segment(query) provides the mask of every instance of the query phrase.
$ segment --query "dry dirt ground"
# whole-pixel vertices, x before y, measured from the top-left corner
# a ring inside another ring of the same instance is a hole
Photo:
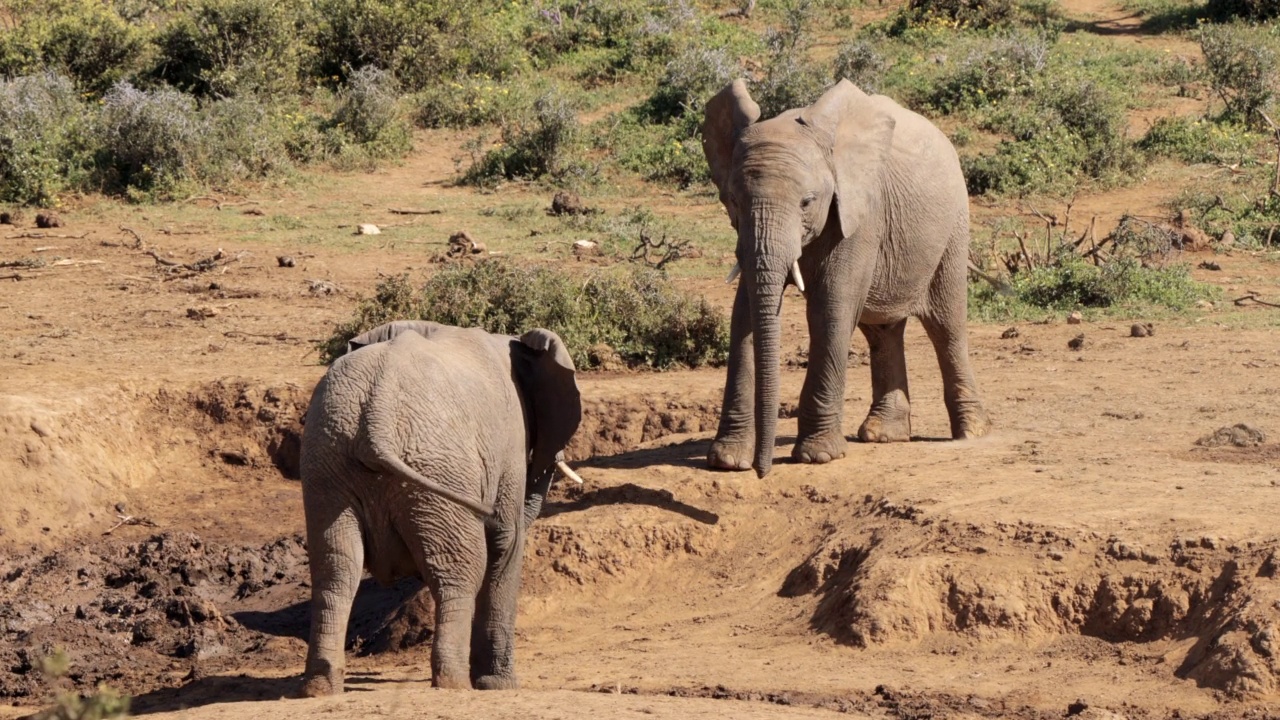
[[[847,458],[825,466],[777,465],[767,480],[703,469],[724,371],[582,374],[586,419],[570,453],[588,485],[561,490],[532,531],[519,624],[519,693],[433,691],[427,682],[428,605],[412,583],[362,589],[350,635],[350,692],[339,698],[291,701],[304,653],[309,591],[296,463],[298,418],[321,371],[311,344],[350,314],[352,295],[371,291],[381,273],[424,270],[457,226],[481,221],[494,199],[445,186],[457,137],[438,133],[402,166],[370,175],[332,175],[302,189],[262,189],[254,206],[202,201],[146,210],[87,200],[62,211],[67,226],[37,238],[29,223],[5,229],[2,257],[63,257],[0,285],[0,665],[0,718],[31,713],[58,688],[87,691],[101,681],[133,695],[135,713],[232,720],[413,714],[441,718],[693,717],[1222,718],[1280,716],[1280,442],[1280,341],[1271,307],[1213,309],[1157,324],[1154,337],[1130,338],[1128,322],[1022,324],[1011,338],[1003,326],[971,325],[972,358],[996,426],[990,437],[949,442],[936,362],[918,324],[908,332],[916,441],[882,446],[852,444]],[[1196,274],[1233,292],[1254,289],[1275,298],[1277,262],[1239,253],[1215,257],[1223,270]],[[796,361],[805,342],[801,299],[788,298],[784,398],[794,402],[804,373]],[[849,374],[845,427],[852,433],[869,403],[869,373],[859,337]],[[446,199],[448,210],[359,243],[347,235],[357,222],[402,223],[387,207],[429,207]],[[654,211],[710,224],[724,221],[711,198],[658,197]],[[66,649],[71,674],[51,686],[36,668],[54,648]],[[518,254],[536,241],[517,226],[487,238],[490,248]],[[1198,439],[1241,422],[1266,432],[1265,441],[1240,431],[1220,446],[1196,445]],[[1125,205],[1148,212],[1165,199],[1159,188],[1125,190]],[[716,280],[683,281],[726,306],[730,291]],[[1079,199],[1086,212],[1119,212],[1116,195]],[[224,256],[203,273],[159,263],[195,263],[221,247]],[[540,191],[504,190],[517,203],[546,204]],[[783,420],[777,453],[786,458],[796,425]],[[296,223],[328,227],[300,241]],[[1084,349],[1068,350],[1068,341],[1084,332]]]

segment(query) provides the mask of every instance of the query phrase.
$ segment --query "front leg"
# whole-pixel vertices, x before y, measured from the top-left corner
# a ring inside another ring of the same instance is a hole
[[[744,284],[740,282],[733,307],[730,331],[730,347],[726,380],[718,432],[707,456],[710,468],[732,470],[750,470],[755,452],[754,400],[754,358],[749,300]]]
[[[800,399],[797,443],[792,452],[792,458],[801,463],[825,463],[845,456],[847,443],[843,433],[843,412],[848,353],[854,327],[861,312],[874,275],[878,246],[873,242],[848,239],[825,258],[801,262],[802,272],[811,278],[806,314],[810,337],[809,363]]]

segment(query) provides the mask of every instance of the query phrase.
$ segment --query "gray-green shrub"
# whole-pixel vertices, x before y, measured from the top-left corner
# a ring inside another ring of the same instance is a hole
[[[59,193],[72,188],[87,178],[91,164],[91,119],[72,81],[64,76],[47,73],[0,81],[0,200],[21,204],[49,205],[55,201]]]
[[[727,356],[728,335],[725,316],[701,297],[682,292],[658,271],[634,267],[593,272],[586,277],[545,267],[525,268],[490,259],[446,267],[431,277],[421,288],[415,290],[404,276],[390,278],[379,284],[374,297],[361,301],[352,320],[337,326],[332,337],[320,344],[322,362],[331,362],[345,351],[345,342],[361,332],[394,319],[419,319],[466,327],[475,325],[493,333],[518,334],[537,326],[552,330],[563,338],[579,370],[586,370],[600,365],[599,347],[606,345],[629,365],[660,369],[718,364]]]
[[[1275,49],[1271,46],[1268,34],[1240,23],[1226,25],[1203,25],[1196,34],[1205,57],[1205,65],[1212,87],[1225,104],[1227,114],[1249,123],[1261,123],[1259,112],[1266,111],[1271,104],[1277,89],[1277,74],[1280,70]]]
[[[879,91],[888,62],[872,42],[865,40],[852,40],[841,45],[838,49],[833,65],[833,76],[834,80],[847,79],[864,91],[873,94]]]
[[[502,128],[502,145],[478,158],[464,174],[462,181],[470,184],[483,185],[491,184],[501,179],[531,179],[548,178],[554,181],[562,179],[573,167],[574,146],[580,130],[576,112],[570,99],[554,88],[538,96],[528,114],[506,121]]]
[[[390,72],[373,66],[366,66],[352,73],[340,94],[340,101],[334,116],[335,127],[375,156],[386,157],[402,154],[410,149],[411,141],[407,124],[400,111],[398,82]]]
[[[206,128],[191,96],[166,87],[149,90],[141,90],[128,83],[119,83],[104,96],[100,124],[100,150],[103,167],[109,174],[108,184],[116,187],[165,194],[185,180],[191,179]]]
[[[653,121],[664,122],[689,112],[700,115],[707,100],[742,74],[737,61],[725,48],[709,48],[694,44],[689,46],[668,63],[654,93],[647,102],[645,112]]]

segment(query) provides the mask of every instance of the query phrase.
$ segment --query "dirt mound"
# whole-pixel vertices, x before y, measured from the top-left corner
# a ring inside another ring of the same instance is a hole
[[[1242,448],[1255,447],[1263,444],[1266,440],[1266,434],[1261,430],[1245,423],[1240,423],[1230,426],[1225,426],[1197,440],[1196,444],[1203,447],[1212,448],[1229,446]]]
[[[1103,538],[1091,533],[1070,533],[1024,523],[983,527],[932,519],[918,507],[867,497],[855,511],[861,531],[855,535],[831,525],[816,549],[788,574],[778,593],[785,598],[814,593],[820,598],[810,626],[843,642],[861,646],[921,641],[938,633],[955,633],[982,640],[1084,635],[1115,643],[1141,643],[1168,639],[1197,641],[1184,657],[1176,674],[1236,698],[1263,697],[1280,688],[1280,659],[1275,611],[1280,608],[1280,589],[1273,580],[1280,564],[1280,545],[1234,544],[1212,537],[1177,538],[1166,548],[1149,550],[1116,537]]]
[[[295,384],[267,385],[236,379],[222,379],[193,389],[186,394],[186,405],[198,414],[190,423],[202,431],[208,455],[229,465],[256,468],[275,466],[285,477],[298,478],[302,420],[312,391]]]
[[[614,398],[584,398],[582,422],[577,433],[566,450],[566,456],[574,461],[626,452],[646,443],[674,434],[697,433],[715,430],[719,419],[720,398],[718,388],[714,393],[708,392],[705,397],[666,395]]]

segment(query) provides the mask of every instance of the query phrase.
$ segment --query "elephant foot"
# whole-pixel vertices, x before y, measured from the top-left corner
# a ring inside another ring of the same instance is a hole
[[[436,688],[447,689],[472,689],[472,684],[470,678],[463,674],[440,674],[433,677],[433,684]]]
[[[800,439],[794,447],[792,453],[792,457],[796,462],[808,464],[824,464],[836,459],[845,458],[847,447],[847,441],[841,432],[829,431],[816,434]]]
[[[708,466],[713,469],[741,471],[751,469],[754,456],[754,443],[749,441],[736,441],[718,438],[713,442],[708,455]]]
[[[485,675],[478,678],[475,683],[475,688],[479,690],[513,690],[518,689],[519,684],[515,674],[510,675]]]
[[[954,414],[959,417],[952,417],[952,435],[954,440],[974,439],[984,436],[990,429],[991,425],[989,417],[984,408],[978,404],[974,404]]]
[[[322,674],[304,676],[300,697],[305,698],[321,697],[341,694],[343,690],[343,678],[341,673],[337,673],[336,677]]]
[[[900,391],[888,395],[875,405],[859,429],[858,436],[861,441],[870,443],[907,442],[911,437],[911,426],[910,405]]]

